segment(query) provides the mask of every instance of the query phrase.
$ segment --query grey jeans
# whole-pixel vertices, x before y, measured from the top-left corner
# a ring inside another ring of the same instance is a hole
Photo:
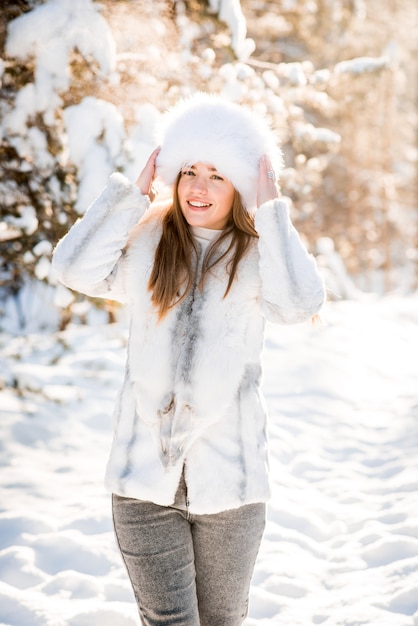
[[[135,596],[142,624],[146,626],[240,626],[247,614],[250,583],[265,524],[265,504],[257,503],[211,515],[192,515],[186,510],[184,486],[180,485],[173,506],[165,507],[149,502],[112,495],[114,529],[119,547],[127,569]]]

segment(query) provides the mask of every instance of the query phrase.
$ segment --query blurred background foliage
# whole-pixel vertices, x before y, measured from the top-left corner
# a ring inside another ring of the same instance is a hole
[[[44,4],[41,0],[0,1],[0,116],[10,121],[2,127],[0,150],[0,307],[13,298],[18,309],[26,307],[19,297],[28,282],[39,282],[57,289],[49,264],[53,247],[86,207],[80,207],[80,167],[69,148],[66,115],[87,98],[110,103],[121,117],[126,134],[117,154],[111,153],[110,166],[130,174],[147,154],[133,155],[136,146],[129,141],[130,133],[141,131],[141,143],[151,145],[145,106],[151,102],[160,112],[193,89],[217,92],[255,108],[269,119],[282,144],[286,164],[280,183],[283,195],[289,198],[293,221],[326,272],[331,297],[352,297],[360,291],[383,293],[415,291],[418,283],[417,130],[418,29],[416,0],[366,0],[244,0],[233,3],[224,1],[104,0],[98,5],[116,45],[115,67],[108,71],[80,45],[73,45],[63,71],[69,77],[58,90],[60,97],[52,111],[34,111],[19,125],[23,88],[35,82],[37,57],[11,53],[7,46],[11,23]],[[61,327],[73,318],[81,297],[74,295],[59,301]],[[102,146],[107,142],[104,131],[93,139]],[[103,302],[112,320],[113,307]],[[28,316],[20,312],[22,327]]]

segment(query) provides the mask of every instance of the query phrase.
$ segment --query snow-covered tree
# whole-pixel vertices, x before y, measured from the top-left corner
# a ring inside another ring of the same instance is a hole
[[[345,266],[362,289],[376,289],[375,275],[382,274],[388,279],[377,287],[392,288],[400,272],[413,267],[417,212],[413,194],[416,115],[409,77],[415,62],[412,40],[400,34],[414,7],[411,0],[403,8],[383,7],[376,2],[282,0],[274,3],[251,0],[217,0],[206,2],[157,0],[151,4],[143,0],[134,3],[86,0],[34,0],[19,4],[7,2],[1,16],[0,107],[0,206],[1,273],[0,302],[4,325],[17,318],[21,327],[63,324],[89,311],[86,301],[57,285],[49,263],[54,245],[102,188],[110,172],[117,169],[134,178],[154,145],[153,131],[162,110],[195,89],[222,93],[224,97],[247,104],[267,117],[283,145],[286,165],[281,182],[282,192],[290,199],[292,216],[311,248],[325,263],[324,250],[333,250],[328,263],[335,268],[335,256],[340,256],[340,287],[334,277],[332,290],[337,297],[347,294],[341,268]],[[333,246],[321,246],[324,236],[333,240]]]

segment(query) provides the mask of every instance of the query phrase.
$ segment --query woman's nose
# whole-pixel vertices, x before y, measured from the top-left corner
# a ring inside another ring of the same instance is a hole
[[[194,176],[192,182],[192,188],[200,192],[204,192],[208,189],[207,188],[206,182],[203,177],[198,176]]]

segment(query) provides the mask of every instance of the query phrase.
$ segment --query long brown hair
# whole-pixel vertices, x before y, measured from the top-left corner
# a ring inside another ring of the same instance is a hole
[[[193,287],[196,279],[197,265],[196,261],[198,252],[191,230],[181,210],[177,190],[180,173],[174,187],[173,202],[164,215],[162,222],[162,234],[155,253],[153,266],[147,288],[152,292],[151,300],[158,310],[158,315],[160,320],[165,316],[168,310],[184,299]],[[228,280],[224,296],[228,294],[236,274],[239,262],[245,254],[253,238],[259,237],[254,227],[254,218],[244,208],[239,193],[235,190],[230,216],[228,221],[220,236],[210,245],[204,257],[201,276],[198,287],[202,288],[205,278],[210,270],[223,259],[228,258],[227,268]],[[221,244],[225,241],[229,241],[226,249],[221,252]]]

